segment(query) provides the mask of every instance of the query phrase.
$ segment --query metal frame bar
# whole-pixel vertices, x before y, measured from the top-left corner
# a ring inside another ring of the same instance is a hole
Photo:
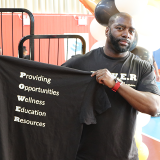
[[[86,43],[83,37],[79,35],[28,35],[24,37],[23,37],[19,43],[18,49],[19,51],[19,57],[22,58],[23,54],[23,43],[27,40],[29,39],[30,40],[34,41],[34,39],[45,39],[58,38],[56,39],[63,38],[79,38],[81,40],[82,44],[82,54],[85,54],[86,50]],[[34,55],[32,54],[35,54],[31,52],[31,60],[34,60]],[[34,45],[30,46],[34,48]]]
[[[12,15],[14,11],[15,13],[17,12],[21,12],[23,17],[23,13],[23,12],[27,13],[29,15],[30,19],[30,35],[34,35],[34,17],[32,13],[28,10],[24,8],[0,8],[1,16],[2,17],[2,12],[12,12]],[[30,42],[30,56],[33,61],[34,58],[34,40],[31,39]],[[22,54],[22,57],[19,55],[19,58],[21,58],[24,56]],[[22,19],[22,28],[23,26],[23,18]],[[2,27],[2,18],[1,19],[1,25]],[[2,53],[3,51],[3,45],[2,47]],[[2,32],[2,28],[1,27],[1,32]],[[22,49],[23,51],[23,47],[22,45]],[[21,31],[23,32],[23,30]],[[21,34],[23,35],[23,33]]]

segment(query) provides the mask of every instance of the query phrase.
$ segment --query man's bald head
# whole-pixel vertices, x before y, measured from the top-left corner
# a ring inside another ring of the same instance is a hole
[[[128,18],[132,19],[132,18],[129,14],[124,12],[119,12],[121,13],[118,13],[110,17],[108,24],[109,28],[116,20],[117,19],[121,17],[122,18]]]
[[[106,43],[107,47],[113,48],[112,49],[116,52],[114,53],[123,53],[128,51],[130,47],[133,42],[135,34],[135,30],[132,17],[127,13],[121,12],[110,17],[108,25],[108,27],[106,27],[106,33],[107,39]]]

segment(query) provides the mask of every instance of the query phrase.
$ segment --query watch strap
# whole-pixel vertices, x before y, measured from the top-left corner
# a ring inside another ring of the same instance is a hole
[[[119,82],[117,78],[115,79],[116,83],[115,86],[111,89],[115,92],[119,89],[120,85],[124,82],[119,80]]]
[[[111,89],[115,92],[116,92],[120,86],[122,84],[120,82],[116,82],[115,86]]]

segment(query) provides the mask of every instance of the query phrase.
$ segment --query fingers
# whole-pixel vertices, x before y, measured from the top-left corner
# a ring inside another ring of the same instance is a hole
[[[102,70],[98,70],[92,73],[91,76],[92,77],[96,75],[97,76],[99,76],[105,73],[106,72],[107,74],[107,72],[111,73],[106,69],[100,69]]]
[[[115,85],[115,81],[114,78],[110,72],[111,71],[109,71],[106,69],[100,69],[102,70],[98,70],[91,74],[91,77],[96,76],[96,81],[101,84],[108,86],[110,88],[111,88]]]
[[[106,69],[100,69],[102,70],[98,70],[93,73],[92,73],[91,77],[96,76],[96,79],[98,83],[103,84],[104,84],[104,80],[111,74],[109,74],[110,72]]]
[[[94,71],[91,75],[91,77],[95,76],[97,72],[98,71]]]
[[[108,78],[110,74],[109,75],[110,72],[106,69],[102,70],[97,71],[96,75],[96,79],[98,83],[103,84],[104,84],[104,83]]]
[[[101,76],[96,76],[96,81],[101,84],[104,84],[104,80],[105,76],[103,75]]]

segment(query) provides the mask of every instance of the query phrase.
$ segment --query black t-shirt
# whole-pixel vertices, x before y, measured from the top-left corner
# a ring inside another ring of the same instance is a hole
[[[91,72],[81,71],[64,67],[51,65],[12,57],[0,56],[0,159],[3,160],[75,160],[76,155],[83,127],[82,122],[87,125],[96,124],[96,115],[100,114],[106,111],[110,106],[107,96],[103,87],[96,82],[95,78],[91,78]]]
[[[26,55],[22,58],[30,60],[30,55]]]
[[[138,156],[137,149],[134,138],[135,125],[137,112],[118,92],[114,92],[110,89],[108,87],[104,86],[110,102],[112,107],[102,114],[97,116],[97,124],[88,126],[84,125],[83,131],[79,148],[76,160],[138,160]],[[80,56],[76,56],[72,58],[62,65],[69,67],[87,71],[95,71],[99,69],[107,68],[111,72],[114,77],[118,77],[122,80],[128,85],[135,89],[140,91],[151,92],[160,95],[159,90],[156,84],[154,74],[153,67],[147,62],[142,60],[136,56],[131,53],[122,58],[115,58],[109,57],[104,53],[103,48],[98,48],[84,55]]]

